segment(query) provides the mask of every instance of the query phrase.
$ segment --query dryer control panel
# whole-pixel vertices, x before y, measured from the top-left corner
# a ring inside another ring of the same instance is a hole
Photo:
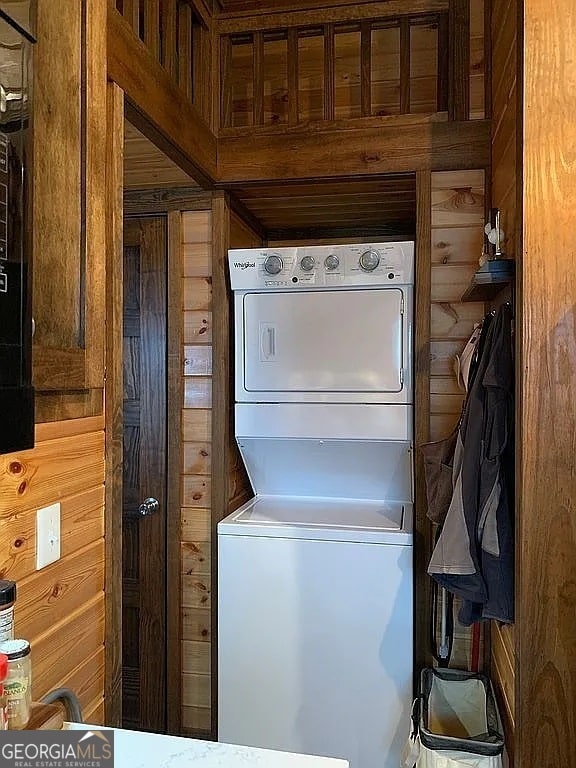
[[[414,243],[410,241],[385,243],[252,249],[229,250],[229,264],[232,290],[270,290],[338,288],[370,286],[374,287],[398,284],[409,285],[413,283],[414,256]]]

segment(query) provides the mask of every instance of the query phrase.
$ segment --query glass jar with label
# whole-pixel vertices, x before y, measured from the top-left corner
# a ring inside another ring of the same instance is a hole
[[[6,698],[4,692],[4,682],[8,673],[8,659],[6,655],[0,653],[0,730],[8,730],[7,705]]]
[[[8,671],[4,686],[4,694],[6,699],[8,719],[8,730],[24,729],[29,721],[31,712],[31,666],[30,645],[28,641],[17,639],[0,643],[0,654],[6,655],[8,659]]]
[[[5,580],[0,580],[0,641],[12,640],[14,636],[14,605],[16,598],[16,585],[13,581]]]

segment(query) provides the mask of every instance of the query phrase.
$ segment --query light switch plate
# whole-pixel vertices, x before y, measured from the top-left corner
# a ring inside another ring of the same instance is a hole
[[[36,523],[36,570],[39,570],[60,559],[61,553],[61,525],[60,520],[61,514],[60,503],[56,503],[47,507],[37,510]]]

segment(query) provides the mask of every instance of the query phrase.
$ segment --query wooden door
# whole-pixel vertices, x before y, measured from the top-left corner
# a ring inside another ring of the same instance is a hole
[[[166,362],[166,305],[167,223],[163,216],[125,220],[124,233],[124,409],[123,531],[123,722],[125,727],[155,731],[166,731]]]

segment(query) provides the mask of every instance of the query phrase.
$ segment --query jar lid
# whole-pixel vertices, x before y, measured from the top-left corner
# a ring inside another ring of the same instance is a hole
[[[0,607],[14,603],[16,599],[16,583],[12,581],[6,580],[0,580]]]
[[[8,672],[8,657],[4,654],[0,654],[0,682],[2,682],[6,679]]]
[[[0,654],[7,655],[9,662],[26,656],[30,654],[30,643],[26,640],[18,639],[17,639],[0,642]]]

